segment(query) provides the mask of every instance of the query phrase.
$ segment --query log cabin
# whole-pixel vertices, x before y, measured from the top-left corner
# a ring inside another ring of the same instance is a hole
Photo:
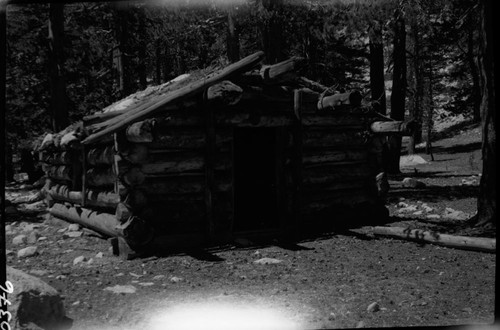
[[[301,58],[293,58],[274,65],[262,66],[263,52],[258,52],[224,68],[203,70],[181,76],[160,86],[153,86],[115,103],[56,134],[47,134],[40,148],[40,156],[48,179],[43,190],[53,216],[88,227],[120,242],[120,249],[138,252],[178,247],[228,242],[237,237],[273,235],[280,238],[298,238],[310,229],[328,224],[334,226],[350,220],[341,214],[360,214],[359,209],[371,217],[387,215],[383,196],[388,188],[382,162],[383,139],[389,134],[411,135],[412,124],[392,120],[374,111],[370,104],[363,104],[360,92],[335,93],[320,84],[300,76],[299,71],[305,64]]]

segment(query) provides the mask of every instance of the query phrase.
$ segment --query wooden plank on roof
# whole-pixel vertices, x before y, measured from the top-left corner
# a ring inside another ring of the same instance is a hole
[[[260,51],[232,64],[211,76],[208,76],[193,83],[167,94],[163,96],[156,102],[145,107],[141,107],[129,110],[128,112],[116,117],[110,119],[111,124],[100,131],[89,136],[81,143],[88,144],[98,141],[105,136],[115,132],[129,125],[134,122],[141,120],[154,113],[160,108],[172,102],[178,102],[194,95],[202,92],[209,87],[232,76],[245,72],[259,63],[264,58],[264,53]]]

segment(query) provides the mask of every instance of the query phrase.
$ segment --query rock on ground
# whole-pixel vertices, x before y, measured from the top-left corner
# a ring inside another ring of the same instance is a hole
[[[170,278],[170,282],[177,283],[184,280],[182,279],[184,278],[174,276]]]
[[[22,245],[26,244],[27,240],[27,239],[26,235],[18,235],[12,239],[12,244],[15,245]]]
[[[380,310],[380,307],[378,303],[376,302],[371,303],[367,308],[367,311],[370,312],[376,312]]]
[[[78,256],[80,257],[76,257],[73,261],[73,265],[76,265],[83,262],[87,260],[85,257],[86,256]]]
[[[37,230],[33,230],[33,231],[29,233],[27,240],[27,243],[30,244],[35,244],[40,236],[39,232]]]
[[[70,224],[67,229],[69,230],[67,231],[79,231],[80,229],[80,228],[79,224]]]
[[[403,179],[402,184],[403,187],[414,188],[422,188],[426,186],[425,183],[422,182],[412,178],[411,178],[408,177]]]
[[[20,250],[19,250],[17,254],[18,258],[22,258],[34,256],[37,254],[38,254],[36,246],[29,246]]]
[[[400,165],[401,167],[405,167],[417,165],[425,164],[428,162],[420,156],[418,155],[406,155],[400,157]]]
[[[82,236],[83,234],[83,232],[79,231],[66,231],[65,233],[64,231],[63,237],[68,238],[77,238]]]
[[[443,214],[443,217],[447,219],[454,220],[461,220],[459,221],[467,220],[469,217],[465,212],[457,210],[455,210],[451,208],[446,208]]]
[[[272,258],[262,258],[255,261],[253,262],[256,264],[275,264],[280,263],[283,261],[278,259]]]
[[[9,311],[13,317],[9,324],[15,329],[69,329],[73,322],[65,316],[65,311],[61,297],[55,289],[39,279],[11,267],[7,267],[7,278],[13,285],[13,292],[8,295],[8,298],[11,303],[9,307]]]
[[[116,285],[112,287],[107,287],[103,290],[114,292],[112,293],[135,293],[137,289],[134,286],[130,285]]]

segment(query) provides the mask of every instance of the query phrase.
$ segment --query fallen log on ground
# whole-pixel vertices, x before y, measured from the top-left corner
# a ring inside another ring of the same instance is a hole
[[[430,243],[453,248],[468,250],[473,250],[494,253],[496,252],[496,239],[492,238],[474,237],[457,236],[442,234],[435,232],[416,229],[411,230],[406,228],[398,227],[380,227],[378,226],[373,228],[373,234],[380,236],[384,236],[413,241]]]
[[[87,227],[100,233],[113,237],[122,236],[122,232],[118,227],[120,224],[114,215],[107,213],[100,213],[86,208],[76,207],[69,207],[59,203],[55,203],[49,210],[50,214],[58,218],[79,224],[85,227]]]

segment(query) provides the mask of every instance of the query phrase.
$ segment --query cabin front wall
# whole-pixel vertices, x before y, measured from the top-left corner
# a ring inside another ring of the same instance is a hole
[[[328,222],[340,222],[338,207],[378,202],[374,179],[379,170],[373,166],[373,158],[378,159],[380,151],[372,149],[372,138],[367,132],[372,117],[366,114],[341,111],[318,112],[292,111],[290,107],[258,106],[242,103],[245,106],[204,109],[184,109],[149,119],[137,126],[127,129],[70,154],[54,153],[47,158],[49,175],[53,179],[52,194],[61,202],[68,202],[102,212],[115,219],[130,240],[139,244],[148,240],[153,235],[159,237],[190,235],[216,240],[263,231],[287,234],[299,233],[304,228],[315,226],[315,222],[323,216]],[[59,166],[66,166],[69,172],[61,170],[62,182],[57,179]]]

